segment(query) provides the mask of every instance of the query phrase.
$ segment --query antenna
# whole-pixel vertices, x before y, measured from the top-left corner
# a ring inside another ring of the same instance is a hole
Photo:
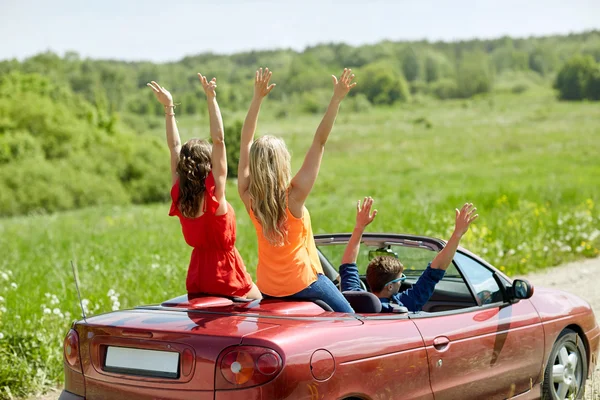
[[[85,323],[87,324],[86,316],[81,297],[79,287],[77,270],[73,261],[71,259],[71,264],[75,283],[82,313],[83,318]]]

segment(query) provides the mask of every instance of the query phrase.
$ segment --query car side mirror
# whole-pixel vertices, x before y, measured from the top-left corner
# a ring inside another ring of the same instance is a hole
[[[533,285],[526,280],[520,279],[514,279],[512,287],[509,288],[509,293],[511,298],[517,300],[530,298],[534,294],[534,289]]]

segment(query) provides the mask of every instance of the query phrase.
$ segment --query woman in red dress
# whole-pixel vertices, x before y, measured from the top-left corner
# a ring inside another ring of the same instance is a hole
[[[185,242],[193,248],[186,280],[186,286],[188,294],[204,293],[257,299],[261,298],[260,292],[247,272],[242,259],[235,246],[236,232],[236,222],[234,210],[227,201],[225,195],[227,165],[223,123],[216,97],[216,78],[209,81],[202,75],[198,74],[207,97],[210,120],[210,132],[213,144],[205,140],[191,139],[182,146],[175,119],[173,97],[167,90],[154,81],[148,84],[165,110],[167,142],[171,152],[171,170],[173,186],[171,190],[172,203],[169,215],[179,217]]]

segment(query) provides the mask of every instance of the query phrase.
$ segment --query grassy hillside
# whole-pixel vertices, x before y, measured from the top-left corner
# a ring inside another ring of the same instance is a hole
[[[462,243],[511,275],[585,256],[596,256],[600,247],[600,188],[597,181],[600,174],[600,109],[593,103],[560,103],[551,91],[531,90],[520,95],[502,94],[469,100],[431,101],[390,108],[375,108],[361,114],[343,106],[327,147],[321,174],[308,202],[315,233],[349,231],[353,225],[355,200],[367,195],[374,196],[379,214],[369,231],[419,233],[449,238],[455,208],[468,200],[476,204],[481,217]],[[159,301],[185,292],[185,276],[190,250],[182,239],[178,220],[167,217],[168,203],[143,206],[99,207],[48,215],[34,215],[0,219],[0,398],[30,392],[62,380],[61,345],[67,327],[79,314],[69,260],[78,262],[82,292],[90,314]],[[298,169],[320,117],[304,114],[275,119],[275,103],[266,102],[258,133],[283,136],[293,154],[293,168]],[[254,274],[256,259],[256,239],[232,181],[227,193],[238,215],[238,247],[250,271]],[[199,116],[179,119],[182,137],[208,136],[208,119]],[[165,148],[163,162],[154,166],[153,174],[168,176],[168,153]],[[161,123],[147,134],[162,140],[164,134]],[[226,122],[235,120],[244,114],[225,113]]]

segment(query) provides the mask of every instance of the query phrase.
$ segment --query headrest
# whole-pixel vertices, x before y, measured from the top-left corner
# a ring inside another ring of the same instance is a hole
[[[379,298],[372,293],[364,291],[344,291],[343,294],[350,304],[356,313],[380,313],[382,309],[381,300],[380,302]]]

